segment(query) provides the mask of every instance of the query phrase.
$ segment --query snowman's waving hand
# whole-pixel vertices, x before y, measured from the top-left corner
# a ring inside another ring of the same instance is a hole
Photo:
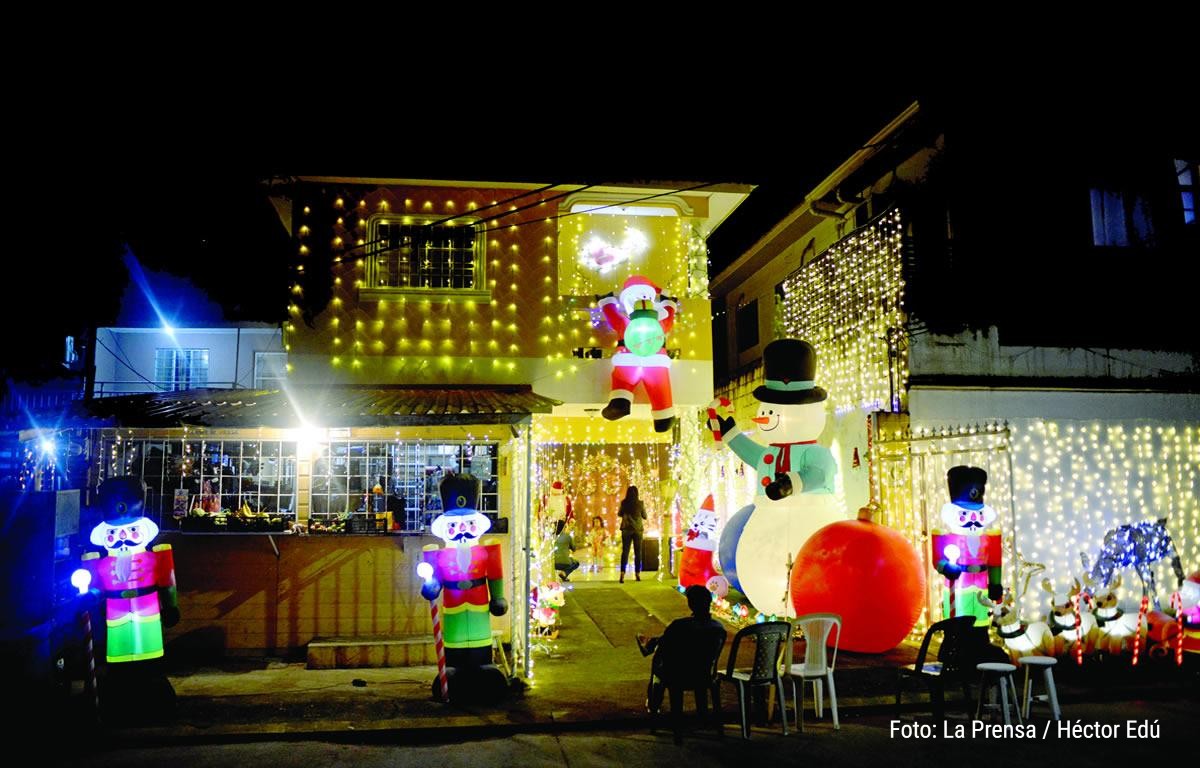
[[[732,415],[726,416],[722,414],[730,411],[728,401],[721,398],[715,398],[708,406],[709,412],[713,417],[719,427],[719,431],[722,436],[726,435],[736,428],[736,422]]]

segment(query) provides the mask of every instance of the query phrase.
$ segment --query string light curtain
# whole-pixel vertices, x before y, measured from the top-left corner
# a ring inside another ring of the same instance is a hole
[[[903,336],[905,329],[902,220],[899,209],[893,209],[837,243],[787,277],[783,283],[782,326],[786,336],[810,341],[817,353],[816,380],[827,390],[832,406],[839,415],[857,408],[898,412],[906,407],[907,357]]]
[[[1200,423],[1015,420],[1013,424],[1013,448],[1017,527],[1016,546],[1026,560],[1046,565],[1046,575],[1061,588],[1083,572],[1082,552],[1095,564],[1107,532],[1121,525],[1163,519],[1187,574],[1200,567]],[[1162,604],[1179,585],[1167,558],[1152,563]],[[1118,595],[1125,605],[1136,605],[1141,596],[1142,583],[1133,569],[1124,572]],[[1046,598],[1040,590],[1032,589],[1021,600],[1027,614],[1044,613]]]

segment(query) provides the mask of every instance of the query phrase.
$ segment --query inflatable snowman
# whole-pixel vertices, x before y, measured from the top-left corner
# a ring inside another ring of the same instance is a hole
[[[709,494],[693,518],[685,539],[680,564],[679,583],[681,587],[696,585],[706,585],[713,576],[717,575],[713,562],[718,540],[717,533],[718,521],[715,513],[713,496]]]
[[[773,340],[764,350],[765,383],[753,392],[760,405],[754,421],[758,426],[757,440],[740,431],[732,418],[720,418],[722,440],[757,473],[758,491],[755,502],[730,517],[719,542],[719,559],[725,578],[763,614],[795,615],[788,597],[790,568],[799,550],[811,535],[826,525],[846,519],[833,494],[837,465],[829,449],[816,443],[826,423],[826,391],[814,384],[815,352],[811,344],[795,339]]]

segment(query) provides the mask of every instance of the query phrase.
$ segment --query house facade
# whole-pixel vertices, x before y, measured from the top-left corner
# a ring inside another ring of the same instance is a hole
[[[640,485],[653,517],[650,528],[665,549],[674,509],[699,504],[694,455],[700,445],[699,411],[712,397],[712,364],[705,238],[746,197],[750,188],[697,183],[614,186],[507,184],[368,178],[300,177],[270,190],[280,223],[294,238],[293,284],[278,289],[289,297],[288,319],[278,331],[161,332],[103,329],[114,350],[111,374],[97,359],[97,380],[119,382],[123,367],[156,372],[144,390],[78,403],[57,424],[87,434],[88,489],[113,476],[138,475],[148,486],[148,509],[174,547],[182,617],[167,642],[225,653],[307,653],[312,665],[432,663],[432,625],[414,568],[442,505],[437,484],[447,472],[469,472],[482,480],[479,504],[502,547],[509,614],[493,621],[513,674],[531,674],[530,640],[540,631],[526,606],[539,586],[556,578],[548,563],[548,533],[559,513],[548,491],[561,481],[578,520],[606,517],[614,531],[616,505],[628,484]],[[677,422],[657,432],[647,389],[635,386],[627,417],[609,422],[599,412],[610,402],[614,353],[619,339],[596,299],[633,282],[651,283],[676,314],[662,345]],[[223,390],[220,382],[247,382],[252,375],[261,386]]]

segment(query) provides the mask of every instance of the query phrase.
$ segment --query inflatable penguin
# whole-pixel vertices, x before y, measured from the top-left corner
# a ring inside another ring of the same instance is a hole
[[[815,384],[816,353],[809,343],[794,339],[773,340],[764,350],[765,383],[753,392],[760,405],[753,421],[758,425],[757,440],[740,431],[732,417],[719,419],[722,438],[734,453],[753,469],[759,481],[755,502],[732,515],[720,537],[719,558],[724,575],[762,614],[795,615],[788,597],[790,566],[808,537],[824,526],[847,518],[833,497],[837,466],[830,449],[816,443],[826,424],[826,392]]]

